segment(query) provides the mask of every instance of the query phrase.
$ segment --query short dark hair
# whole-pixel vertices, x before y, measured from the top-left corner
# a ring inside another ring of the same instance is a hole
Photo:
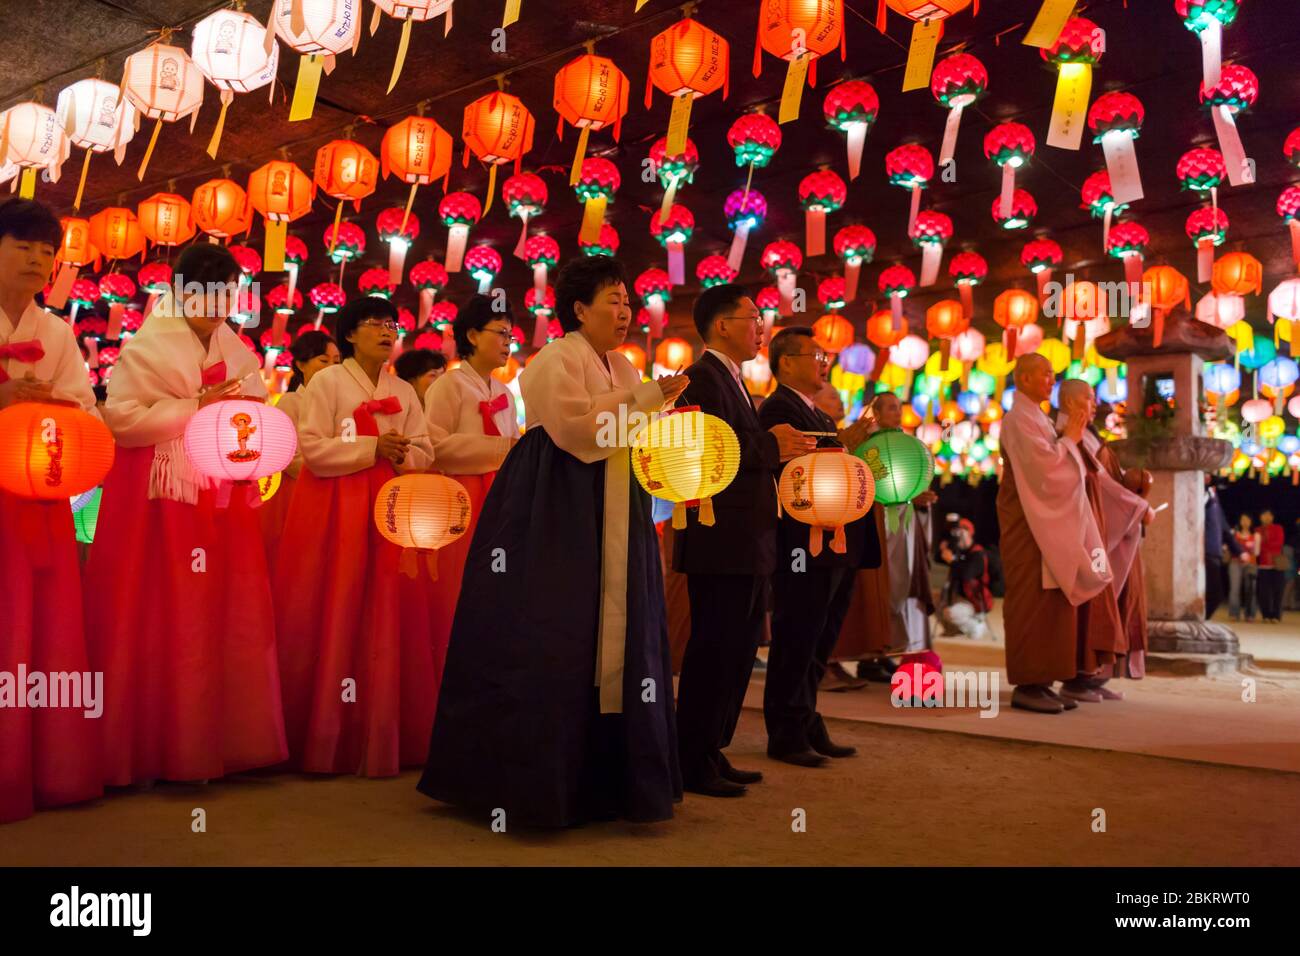
[[[580,256],[568,261],[560,270],[556,280],[556,314],[562,328],[566,333],[579,330],[582,326],[575,313],[575,303],[591,304],[600,290],[608,286],[628,283],[625,268],[619,260],[608,256]]]
[[[474,347],[468,339],[468,332],[473,331],[481,331],[490,322],[497,319],[505,319],[511,326],[515,325],[509,301],[505,301],[505,310],[496,310],[493,298],[482,294],[476,294],[459,310],[453,322],[452,327],[457,354],[465,360],[474,353]]]
[[[415,380],[431,371],[445,368],[447,364],[447,358],[441,353],[426,349],[412,349],[403,352],[396,360],[394,364],[395,370],[398,376],[409,383],[413,384]]]
[[[397,322],[399,317],[396,306],[388,300],[377,296],[364,295],[352,299],[337,313],[337,342],[342,358],[353,357],[355,350],[353,343],[348,340],[348,336],[353,333],[361,322],[368,318],[381,317]]]
[[[17,241],[32,242],[45,242],[57,249],[61,246],[63,229],[58,217],[45,205],[34,200],[18,198],[10,198],[0,204],[0,239],[11,236]]]
[[[805,340],[810,340],[814,338],[812,328],[805,326],[790,326],[781,329],[773,336],[768,347],[768,361],[772,373],[779,381],[781,377],[780,372],[780,359],[786,356],[794,354],[805,344]]]
[[[334,341],[327,331],[312,329],[300,334],[291,344],[289,349],[293,364],[291,376],[286,387],[286,391],[292,391],[304,383],[304,377],[297,363],[305,363],[327,352],[329,344]]]
[[[227,247],[205,242],[199,242],[186,247],[181,253],[176,263],[175,272],[176,279],[182,283],[196,282],[204,284],[236,281],[241,274],[241,270],[236,259]]]
[[[695,326],[702,340],[708,342],[714,321],[721,312],[731,309],[743,298],[749,297],[749,291],[741,285],[729,283],[715,286],[700,293],[694,304],[693,317]]]

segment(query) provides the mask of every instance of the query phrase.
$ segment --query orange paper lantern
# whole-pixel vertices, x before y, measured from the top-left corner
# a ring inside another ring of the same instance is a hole
[[[579,179],[590,133],[612,125],[615,141],[620,139],[622,119],[627,112],[629,84],[627,78],[610,59],[586,52],[563,67],[555,75],[553,105],[558,115],[557,137],[562,139],[565,121],[581,130],[570,174],[570,185],[576,185]]]
[[[657,88],[673,98],[666,154],[672,156],[681,155],[686,149],[691,107],[694,99],[722,89],[724,100],[729,94],[729,42],[724,38],[688,16],[652,38],[644,106],[649,110],[652,100],[652,88]]]
[[[1147,304],[1152,308],[1153,328],[1153,347],[1159,347],[1162,341],[1165,318],[1169,311],[1181,304],[1186,308],[1191,308],[1188,280],[1182,273],[1170,266],[1154,266],[1144,272],[1142,278],[1143,290],[1149,298]]]
[[[875,481],[865,461],[839,448],[826,448],[795,458],[786,465],[781,475],[778,490],[781,504],[788,515],[810,526],[809,553],[815,557],[821,553],[824,529],[834,531],[830,550],[840,553],[846,552],[845,525],[864,516],[871,507],[875,496]]]
[[[471,516],[470,498],[463,485],[451,478],[434,474],[406,474],[391,479],[382,486],[376,498],[373,513],[376,527],[385,539],[402,549],[399,567],[405,575],[416,577],[419,556],[426,556],[430,578],[437,578],[436,550],[464,535],[468,529]]]
[[[375,192],[379,174],[379,162],[371,152],[360,144],[351,140],[342,139],[329,141],[316,152],[313,180],[318,189],[338,201],[331,238],[329,251],[333,255],[345,201],[352,201],[359,212],[361,200]]]
[[[82,267],[98,259],[100,254],[90,238],[90,220],[74,217],[61,218],[63,233],[59,249],[56,254],[56,261],[78,267]]]
[[[1229,294],[1234,295],[1259,294],[1262,290],[1263,267],[1260,261],[1249,253],[1241,252],[1231,252],[1219,258],[1214,264],[1212,274],[1212,287],[1214,292],[1219,295]]]
[[[107,207],[90,218],[90,242],[108,259],[124,259],[143,253],[145,249],[145,237],[135,213],[122,207]]]
[[[779,109],[778,122],[784,123],[798,118],[803,85],[796,71],[807,69],[809,85],[816,86],[816,60],[839,49],[842,61],[845,57],[844,12],[843,0],[766,0],[761,6],[752,72],[755,77],[761,76],[762,50],[788,62],[785,88]]]
[[[187,241],[195,235],[196,229],[193,219],[190,203],[181,196],[170,193],[158,193],[138,203],[138,217],[142,231],[147,239],[159,245],[174,246]]]
[[[219,178],[205,182],[196,188],[191,200],[191,210],[195,225],[209,235],[218,239],[226,239],[246,232],[252,227],[253,209],[246,191],[232,180]]]
[[[113,462],[115,445],[111,433],[101,421],[77,407],[23,401],[0,411],[0,489],[21,498],[44,501],[62,501],[92,489],[100,484]]]
[[[421,116],[409,116],[388,129],[382,140],[380,154],[380,167],[384,178],[395,175],[411,185],[403,218],[410,213],[418,186],[442,178],[445,192],[453,155],[453,137],[433,119]]]
[[[485,214],[490,210],[495,193],[496,171],[498,165],[514,162],[516,174],[520,171],[522,156],[532,149],[535,120],[519,98],[501,91],[497,91],[479,98],[467,105],[464,112],[462,137],[465,142],[463,165],[468,166],[470,152],[489,166],[489,179],[487,199],[483,210]]]
[[[940,340],[941,370],[948,370],[952,339],[970,327],[970,323],[960,302],[956,300],[941,300],[928,309],[926,315],[927,335]]]
[[[272,160],[250,173],[247,193],[252,206],[264,217],[266,234],[263,257],[265,270],[275,272],[285,269],[285,249],[288,222],[299,218],[310,211],[315,189],[313,182],[295,163],[283,160]]]
[[[838,354],[853,343],[855,337],[852,322],[834,312],[821,317],[812,326],[814,340],[825,352]]]
[[[1013,288],[1005,291],[997,296],[994,302],[994,321],[1006,330],[1004,336],[1004,346],[1007,355],[1012,356],[1016,355],[1016,341],[1019,330],[1033,322],[1038,315],[1039,305],[1037,298],[1027,291]]]
[[[661,341],[654,354],[655,364],[663,368],[675,371],[691,364],[694,356],[693,349],[685,340],[671,336]]]

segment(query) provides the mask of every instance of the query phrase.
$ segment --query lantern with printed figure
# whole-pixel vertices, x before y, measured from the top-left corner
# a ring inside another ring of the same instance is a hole
[[[280,49],[264,25],[252,16],[238,9],[224,9],[213,12],[195,24],[192,30],[191,57],[198,70],[218,89],[221,106],[217,122],[206,151],[212,159],[216,158],[229,106],[236,93],[246,93],[272,85],[277,76]]]
[[[673,503],[672,526],[678,530],[686,528],[687,508],[698,508],[698,522],[706,527],[714,524],[712,498],[730,485],[740,466],[740,449],[736,434],[724,420],[701,411],[698,406],[677,407],[655,418],[632,439],[630,452],[633,473],[648,494]],[[680,340],[668,339],[661,344],[655,360],[683,361],[683,356],[660,354],[667,345]]]
[[[407,117],[392,126],[384,133],[380,151],[380,170],[384,178],[394,175],[411,186],[405,207],[407,213],[413,208],[415,196],[419,186],[443,178],[445,191],[453,156],[453,141],[450,133],[431,118],[417,115]],[[468,195],[461,193],[450,193],[444,196],[443,203],[452,195]],[[460,266],[447,265],[448,271],[458,271]],[[452,249],[449,244],[449,260]]]
[[[830,547],[834,553],[846,552],[845,525],[865,516],[875,499],[875,482],[871,471],[864,460],[849,454],[842,447],[818,449],[810,454],[800,456],[787,463],[782,472],[778,489],[780,501],[785,513],[810,527],[809,554],[814,557],[822,552],[824,531],[832,531]]]
[[[37,172],[42,171],[49,182],[56,183],[60,180],[62,165],[70,156],[71,144],[65,129],[54,110],[35,102],[18,103],[0,114],[0,136],[7,151],[0,158],[0,163],[20,168],[18,191],[20,197],[30,199],[34,195]]]
[[[191,117],[191,133],[203,100],[205,77],[184,49],[166,43],[156,42],[127,57],[124,66],[122,88],[126,97],[145,119],[155,119],[156,123],[138,172],[138,179],[143,179],[164,122],[175,122],[187,116]]]
[[[217,485],[217,503],[219,508],[229,503],[232,485],[243,490],[251,507],[259,506],[258,480],[280,472],[291,463],[297,448],[297,431],[291,419],[281,410],[264,402],[241,399],[226,399],[206,405],[190,418],[183,433],[186,455],[195,470]]]
[[[210,241],[228,239],[249,231],[252,225],[254,211],[246,191],[236,182],[222,177],[204,182],[195,188],[191,201],[191,212],[195,225],[210,237]]]
[[[92,154],[113,150],[116,163],[121,166],[127,146],[135,134],[137,110],[122,93],[121,86],[96,78],[88,78],[74,82],[59,92],[56,110],[59,125],[64,129],[72,146],[83,149],[86,153],[73,206],[80,210]]]
[[[362,11],[362,0],[274,0],[269,25],[273,26],[274,34],[291,49],[300,54],[299,66],[289,116],[290,123],[312,118],[322,71],[332,71],[337,56],[348,51],[355,52],[361,36],[360,16]]]

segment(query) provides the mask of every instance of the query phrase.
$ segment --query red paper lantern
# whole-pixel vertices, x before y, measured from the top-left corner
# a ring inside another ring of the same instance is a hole
[[[679,154],[669,155],[667,149],[668,142],[667,137],[661,137],[651,145],[649,156],[654,173],[665,190],[660,209],[661,214],[666,215],[671,208],[680,185],[692,182],[694,174],[699,165],[699,155],[696,146],[689,138],[684,141],[684,147]]]
[[[702,287],[706,289],[715,286],[733,282],[737,276],[736,270],[732,269],[725,256],[714,254],[705,257],[700,260],[695,270]]]
[[[1214,260],[1214,248],[1224,242],[1229,223],[1226,213],[1215,207],[1208,207],[1195,210],[1189,215],[1185,225],[1185,230],[1198,252],[1198,281],[1203,283],[1211,280]]]
[[[1144,120],[1145,110],[1140,100],[1131,94],[1123,92],[1110,92],[1098,97],[1089,110],[1087,120],[1095,141],[1103,146],[1113,195],[1117,203],[1130,203],[1142,198],[1143,194],[1134,145]]]
[[[733,122],[727,134],[727,141],[734,151],[737,166],[749,166],[751,177],[753,168],[763,168],[767,166],[783,141],[778,124],[764,113],[756,112],[742,115]]]
[[[896,328],[892,315],[889,310],[878,310],[868,318],[866,325],[866,334],[868,341],[880,349],[888,349],[902,341],[908,334],[908,326],[905,318]],[[882,366],[883,362],[878,362],[877,367]]]
[[[869,83],[861,80],[848,80],[831,88],[824,99],[823,110],[828,126],[845,134],[847,138],[848,164],[851,180],[856,179],[860,171],[861,159],[866,137],[878,114],[879,100],[875,90]]]
[[[561,254],[559,245],[552,237],[545,235],[535,235],[526,242],[524,258],[528,266],[533,269],[535,291],[542,293],[548,286],[548,272],[556,268]]]
[[[692,236],[695,224],[694,216],[686,206],[676,203],[665,218],[658,210],[651,218],[650,231],[653,237],[668,251],[668,273],[673,284],[680,285],[685,283],[684,245]]]
[[[843,278],[836,276],[832,276],[819,282],[817,292],[819,302],[828,310],[833,312],[846,306],[845,287],[845,282]]]
[[[591,241],[598,238],[606,207],[612,200],[621,183],[621,178],[617,168],[611,161],[601,158],[591,158],[583,162],[574,188],[576,196],[584,205],[584,213],[578,242]]]
[[[877,244],[876,236],[868,227],[860,225],[849,225],[838,230],[833,239],[832,244],[835,254],[843,260],[845,265],[845,296],[846,302],[856,299],[861,266],[873,260]]]
[[[262,271],[262,261],[260,255],[252,248],[241,245],[232,245],[227,247],[236,260],[244,276],[250,277]]]
[[[685,341],[679,338],[666,338],[656,348],[654,355],[655,364],[661,368],[675,370],[689,365],[693,362],[694,354],[692,347]]]
[[[1010,207],[1004,210],[1001,197],[995,198],[991,210],[994,221],[1002,228],[1008,230],[1017,230],[1026,228],[1032,223],[1038,212],[1036,201],[1028,191],[1023,189],[1015,189]]]
[[[487,294],[490,290],[492,282],[501,270],[503,264],[500,256],[490,245],[480,245],[468,250],[465,259],[465,267],[471,276],[479,282],[478,288],[479,294]]]
[[[617,231],[610,224],[602,224],[599,235],[594,241],[579,241],[580,250],[583,254],[589,256],[596,255],[615,256],[619,247],[620,241]]]
[[[522,257],[524,244],[526,240],[529,219],[541,214],[548,200],[548,191],[544,181],[538,176],[532,173],[516,173],[506,179],[502,189],[503,197],[507,204],[510,217],[521,219],[521,228],[519,240],[514,251],[515,257]]]
[[[294,163],[282,160],[272,160],[255,170],[249,177],[248,195],[253,208],[264,216],[266,235],[263,255],[266,271],[278,272],[284,269],[288,223],[305,215],[310,211],[315,189],[311,179]]]
[[[65,503],[70,498],[92,489],[101,483],[113,463],[115,446],[111,433],[101,421],[77,407],[34,402],[19,402],[0,412],[0,490],[28,500]]]
[[[1125,264],[1126,279],[1135,286],[1140,282],[1143,268],[1143,257],[1149,244],[1149,235],[1143,226],[1133,221],[1118,224],[1112,228],[1107,245],[1107,254],[1113,257],[1121,259]]]
[[[1284,143],[1283,148],[1283,153],[1288,162],[1296,168],[1300,168],[1300,127],[1289,133]]]
[[[457,272],[461,269],[470,229],[481,218],[482,208],[476,197],[466,192],[453,192],[445,195],[439,205],[439,214],[443,222],[449,229],[449,235],[445,263],[445,267],[448,272]]]
[[[274,287],[265,297],[265,304],[279,315],[288,316],[299,310],[303,307],[303,299],[300,291],[294,290],[290,298],[290,289],[288,283],[283,283]]]
[[[903,265],[897,264],[884,269],[878,279],[879,290],[890,299],[891,312],[895,328],[900,327],[903,321],[902,301],[916,286],[916,277],[910,269]]]
[[[969,320],[973,314],[973,288],[981,284],[988,275],[988,266],[986,261],[980,254],[970,251],[963,251],[953,256],[949,265],[949,274],[953,278],[958,290],[964,313]]]
[[[911,190],[911,205],[908,227],[909,233],[914,225],[919,208],[921,190],[927,187],[934,175],[935,170],[933,158],[926,148],[917,144],[904,144],[887,153],[885,158],[886,172],[890,183]]]
[[[99,258],[99,252],[91,240],[90,220],[74,217],[65,217],[60,220],[62,231],[60,246],[56,254],[56,261],[78,268],[91,264]]]
[[[662,334],[667,302],[671,301],[671,282],[667,273],[663,270],[651,268],[642,272],[634,281],[634,290],[650,313],[654,324],[648,331],[652,337]]]
[[[768,244],[764,249],[760,258],[760,265],[775,278],[781,298],[780,315],[792,315],[793,296],[797,282],[797,274],[803,263],[803,255],[795,244],[785,240],[779,240]]]
[[[942,167],[953,159],[962,114],[965,108],[972,105],[985,94],[988,83],[987,70],[979,59],[967,53],[956,53],[945,58],[935,65],[931,78],[930,89],[937,102],[949,111],[938,162]]]
[[[941,262],[943,248],[953,233],[952,221],[947,215],[931,210],[919,212],[910,232],[913,244],[922,250],[923,258],[919,284],[923,287],[933,285],[937,278]]]
[[[1037,278],[1039,299],[1043,301],[1045,287],[1051,280],[1051,271],[1063,262],[1063,252],[1059,244],[1050,239],[1035,239],[1026,243],[1022,249],[1021,258],[1022,265],[1029,269]]]
[[[1015,194],[1015,172],[1032,158],[1036,147],[1034,136],[1027,126],[1013,122],[1004,122],[991,128],[984,140],[984,151],[986,156],[1002,169],[1002,182],[998,212],[1004,219],[1010,216]]]
[[[1293,185],[1284,189],[1277,200],[1276,211],[1287,225],[1291,235],[1292,243],[1293,260],[1300,269],[1300,186]]]
[[[847,189],[842,179],[831,170],[820,170],[809,174],[802,179],[798,188],[799,201],[806,214],[806,231],[805,248],[808,256],[825,254],[825,216],[841,208],[847,200]]]

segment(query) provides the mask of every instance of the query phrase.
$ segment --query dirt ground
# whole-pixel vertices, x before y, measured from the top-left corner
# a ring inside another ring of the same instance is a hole
[[[736,766],[763,770],[766,780],[737,801],[687,795],[674,820],[656,825],[601,824],[560,832],[491,832],[487,820],[471,818],[416,793],[414,772],[386,780],[257,775],[216,782],[206,787],[162,785],[150,792],[125,791],[83,807],[46,812],[0,829],[0,865],[1106,865],[1298,865],[1300,857],[1300,775],[846,721],[831,721],[835,739],[857,746],[860,756],[808,771],[766,759],[761,714],[746,710],[730,754]],[[192,810],[206,810],[207,833],[191,833]],[[806,832],[794,832],[795,811],[805,810]],[[1104,810],[1106,832],[1093,832],[1097,809]]]

